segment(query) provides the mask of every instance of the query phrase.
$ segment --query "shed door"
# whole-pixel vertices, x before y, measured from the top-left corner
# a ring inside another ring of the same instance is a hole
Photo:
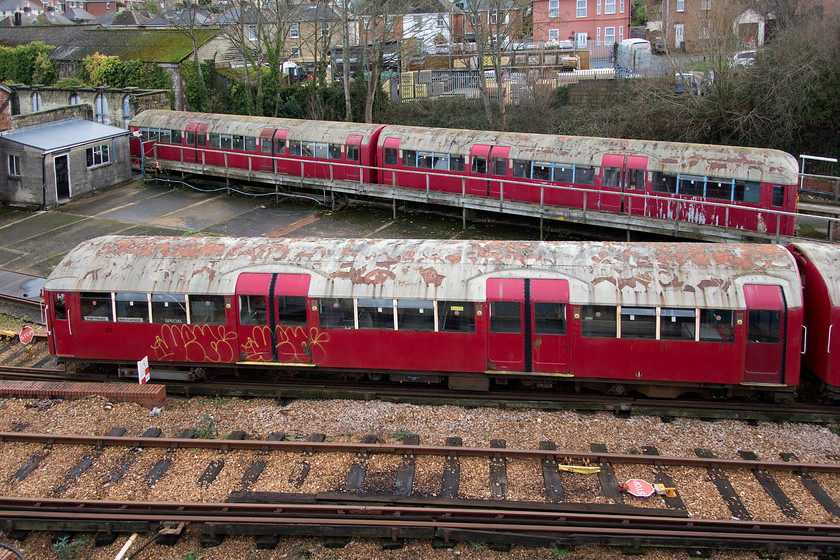
[[[744,382],[783,384],[785,351],[786,304],[780,286],[766,285],[744,285],[744,291],[748,311],[747,338],[745,350]]]

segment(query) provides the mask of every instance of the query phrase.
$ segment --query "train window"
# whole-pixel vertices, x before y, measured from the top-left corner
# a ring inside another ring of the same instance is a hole
[[[478,156],[473,156],[472,159],[471,169],[473,173],[482,174],[487,174],[487,162],[486,157]]]
[[[190,146],[195,146],[195,134],[190,131],[186,131],[186,139],[185,145]],[[157,131],[155,130],[153,134],[150,129],[150,134],[152,135],[152,139],[157,139]]]
[[[780,325],[781,312],[773,310],[749,310],[748,342],[777,344],[780,339],[781,323]]]
[[[774,185],[772,193],[772,206],[780,207],[784,205],[784,186],[778,185]]]
[[[574,178],[574,166],[565,164],[555,164],[554,169],[554,181],[557,182],[572,183]]]
[[[717,178],[711,177],[707,179],[706,188],[706,197],[723,200],[730,201],[732,197],[732,185],[733,181],[729,179]]]
[[[305,157],[313,157],[315,152],[315,142],[307,142],[303,141],[301,144],[301,155]]]
[[[681,174],[679,177],[678,194],[686,196],[698,196],[702,197],[704,193],[705,181],[705,177],[693,175]]]
[[[301,142],[292,140],[288,142],[289,150],[289,155],[295,155],[300,156],[302,152],[301,151]]]
[[[497,176],[507,176],[507,158],[497,157],[492,157],[492,164],[491,171],[492,175]]]
[[[255,137],[246,136],[244,139],[244,150],[251,152],[256,152],[257,138]]]
[[[147,294],[139,293],[115,293],[116,313],[116,322],[143,323],[149,322],[149,310]]]
[[[231,149],[233,144],[233,137],[230,135],[221,134],[220,139],[220,147],[223,149]]]
[[[341,160],[342,156],[342,145],[338,144],[329,144],[328,149],[328,155],[329,159],[337,160]]]
[[[223,296],[189,295],[190,323],[195,324],[220,325],[226,324],[225,302]]]
[[[148,135],[148,140],[153,141],[159,140],[158,139],[158,130],[156,129],[148,129],[147,133]]]
[[[212,148],[221,148],[221,141],[220,134],[216,133],[210,133],[208,137],[209,139],[208,146]]]
[[[760,182],[751,181],[735,180],[734,199],[737,202],[745,202],[758,204],[760,201]]]
[[[348,298],[323,298],[319,300],[320,318],[320,328],[350,329],[354,329],[354,307],[353,300]]]
[[[360,161],[360,148],[358,144],[347,144],[347,161]]]
[[[735,339],[735,333],[733,323],[733,313],[729,310],[702,309],[700,313],[700,328],[699,341],[724,342],[733,342]]]
[[[262,153],[271,154],[272,152],[272,148],[271,144],[272,144],[271,138],[267,137],[260,137],[260,148]]]
[[[384,164],[389,165],[396,165],[397,163],[398,150],[396,148],[386,147],[384,149]]]
[[[513,177],[520,178],[531,178],[530,170],[531,162],[526,160],[513,160]]]
[[[532,172],[532,178],[536,180],[551,180],[552,172],[552,167],[551,163],[543,162],[534,162]]]
[[[93,321],[97,322],[112,321],[111,295],[108,293],[82,293],[80,296],[80,310],[83,321]]]
[[[238,135],[233,135],[232,139],[233,143],[232,148],[235,150],[243,150],[244,144],[244,136]]]
[[[239,295],[239,316],[240,324],[245,325],[267,325],[266,296],[262,295]]]
[[[358,317],[358,329],[369,329],[394,330],[394,305],[392,299],[370,299],[360,298],[357,301]]]
[[[450,154],[449,158],[451,171],[459,171],[463,172],[465,169],[465,160],[464,156],[460,155],[454,155]]]
[[[275,138],[274,145],[274,153],[277,154],[285,154],[285,139]]]
[[[152,323],[180,324],[187,324],[186,301],[186,295],[159,294],[151,294],[152,310]]]
[[[432,168],[440,170],[449,170],[449,153],[433,153]]]
[[[660,340],[687,340],[691,341],[695,340],[695,329],[696,311],[693,309],[674,309],[662,308],[660,315]]]
[[[435,331],[434,304],[432,301],[422,300],[397,300],[397,313],[398,329],[402,331],[416,331],[431,332]]]
[[[140,127],[139,130],[141,136],[141,140],[144,141],[148,141],[150,137],[149,136],[149,129],[144,127]]]
[[[634,339],[656,339],[656,312],[655,308],[635,307],[621,307],[621,338]]]
[[[277,297],[277,324],[284,326],[306,326],[307,322],[307,317],[306,300],[305,296],[285,296],[281,295]]]
[[[617,308],[610,306],[599,306],[590,305],[582,307],[581,335],[585,337],[614,338],[617,336],[616,320]]]
[[[402,165],[406,167],[418,167],[417,156],[417,152],[414,150],[402,150]]]
[[[566,317],[565,304],[552,302],[534,302],[534,313],[535,333],[539,335],[541,334],[552,335],[561,335],[566,334]]]
[[[432,169],[434,161],[434,152],[418,152],[417,155],[417,167],[419,168]],[[403,153],[403,164],[406,165],[406,150]]]
[[[329,159],[330,156],[329,151],[329,144],[325,143],[317,142],[314,145],[314,157],[321,159]]]
[[[595,168],[592,166],[580,166],[576,165],[574,173],[574,182],[578,184],[590,185],[594,185],[595,172]]]
[[[92,321],[99,322],[112,321],[111,295],[108,293],[82,293],[80,296],[80,310],[83,321]]]
[[[56,320],[67,320],[66,299],[65,294],[61,293],[53,294],[53,310],[54,316]]]
[[[490,301],[490,332],[497,333],[521,333],[521,302],[499,301]]]
[[[602,186],[606,187],[615,188],[620,188],[621,168],[617,167],[612,167],[606,166],[603,167]]]
[[[181,144],[182,142],[182,135],[180,130],[174,130],[174,129],[170,131],[171,133],[171,142],[175,144]]]
[[[627,174],[628,187],[634,190],[645,190],[645,170],[639,169],[628,169]]]
[[[161,129],[159,133],[159,140],[160,142],[171,143],[171,134],[170,130],[166,129]]]
[[[438,301],[438,331],[443,332],[464,332],[475,333],[475,304],[471,302],[451,301]]]
[[[199,147],[205,147],[206,145],[206,135],[203,133],[197,133],[196,136],[196,146]]]
[[[669,193],[674,194],[677,192],[677,176],[655,171],[652,177],[652,188],[653,192]]]

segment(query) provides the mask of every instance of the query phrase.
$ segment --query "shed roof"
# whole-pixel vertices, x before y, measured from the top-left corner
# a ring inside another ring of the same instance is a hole
[[[0,135],[2,139],[49,152],[84,144],[126,135],[130,134],[129,130],[85,120],[80,118],[73,118],[6,132]]]

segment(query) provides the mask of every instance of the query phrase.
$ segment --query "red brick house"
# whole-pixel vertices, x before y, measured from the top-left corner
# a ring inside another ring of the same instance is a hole
[[[533,37],[536,42],[555,42],[574,39],[578,48],[586,48],[591,40],[596,45],[611,45],[629,37],[631,0],[534,0],[533,5]]]

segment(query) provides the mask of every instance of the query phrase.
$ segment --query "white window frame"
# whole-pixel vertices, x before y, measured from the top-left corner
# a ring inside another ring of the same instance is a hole
[[[554,41],[559,41],[559,29],[549,29],[548,34],[548,39],[549,41],[556,40]]]
[[[624,13],[625,4],[624,0],[620,0],[620,13]]]
[[[587,17],[587,0],[577,0],[576,9],[576,18],[583,18]]]
[[[300,56],[300,47],[294,46],[293,45],[290,49],[290,58],[296,58]]]
[[[320,32],[322,37],[326,37],[329,36],[330,32],[330,23],[328,22],[321,22],[320,28]]]
[[[600,15],[601,13],[601,0],[596,0],[596,15]]]
[[[92,163],[87,167],[90,168],[105,165],[111,163],[110,152],[111,152],[109,144],[102,144],[100,145],[93,146],[85,150],[91,152]]]
[[[596,45],[601,45],[601,27],[599,26],[600,27],[596,27]]]
[[[36,91],[31,94],[31,102],[32,112],[36,112],[42,110],[42,101],[41,97],[40,92]]]
[[[701,0],[700,3],[700,9],[704,11],[708,11],[711,10],[711,0]]]
[[[615,36],[616,27],[604,27],[604,43],[607,45],[611,45],[615,43],[615,39],[616,35]]]
[[[619,42],[623,41],[624,37],[623,32],[623,26],[619,26]]]
[[[293,22],[290,26],[290,38],[299,38],[299,23],[297,22]]]
[[[257,41],[257,30],[255,26],[249,26],[248,29],[248,40],[251,41]]]
[[[446,22],[445,18],[441,17],[438,17],[437,20],[437,27],[440,28],[445,28],[446,26]]]
[[[604,9],[604,13],[607,14],[615,14],[616,12],[616,0],[605,0]]]
[[[8,175],[12,177],[20,177],[20,164],[18,155],[8,154],[7,162],[8,170]]]
[[[677,12],[684,12],[685,10],[685,0],[677,0],[676,5]]]
[[[559,17],[559,0],[549,0],[548,15],[549,18],[555,18]]]

